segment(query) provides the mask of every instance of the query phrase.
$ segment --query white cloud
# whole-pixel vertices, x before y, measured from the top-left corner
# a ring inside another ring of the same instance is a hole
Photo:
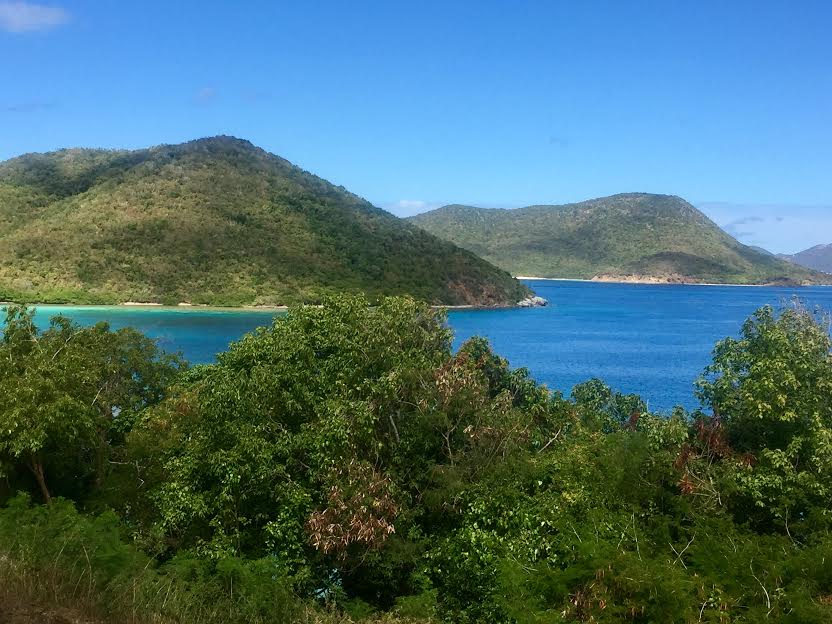
[[[202,87],[194,94],[193,99],[194,103],[199,104],[208,104],[216,98],[218,93],[216,89],[212,87]]]
[[[737,204],[712,202],[699,204],[699,208],[714,220],[727,232],[745,244],[760,246],[770,251],[778,253],[795,253],[819,244],[832,243],[832,206],[767,205]]]
[[[39,100],[31,100],[8,105],[0,108],[0,111],[8,113],[33,113],[49,109],[55,106],[54,102]]]
[[[422,200],[417,200],[404,199],[389,203],[383,205],[384,209],[398,216],[403,217],[410,216],[424,212],[440,207],[445,204],[434,202],[430,202]]]
[[[13,33],[23,33],[49,30],[64,24],[71,20],[68,12],[62,8],[42,5],[21,1],[15,2],[0,2],[0,29]]]

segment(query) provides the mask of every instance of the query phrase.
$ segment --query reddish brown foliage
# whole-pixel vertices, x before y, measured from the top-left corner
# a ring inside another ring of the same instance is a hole
[[[696,422],[697,438],[702,447],[702,454],[712,456],[718,458],[722,458],[731,454],[731,449],[728,443],[721,420],[717,415],[709,419],[700,419]]]
[[[692,494],[696,491],[696,487],[689,475],[686,473],[679,482],[678,484],[680,491],[683,495],[688,495]]]
[[[310,541],[314,548],[326,554],[334,554],[340,558],[345,557],[350,546],[357,544],[371,550],[380,548],[395,531],[394,521],[399,509],[391,493],[391,481],[369,465],[352,461],[347,467],[337,470],[333,475],[334,484],[330,488],[327,508],[312,513],[306,524]]]

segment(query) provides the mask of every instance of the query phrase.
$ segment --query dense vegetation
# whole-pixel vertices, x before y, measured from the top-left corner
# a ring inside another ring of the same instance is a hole
[[[46,332],[36,332],[29,309],[10,308],[0,343],[0,455],[5,477],[5,504],[0,513],[0,586],[18,595],[73,605],[114,622],[506,622],[828,622],[832,616],[832,346],[826,319],[802,308],[760,309],[743,327],[740,337],[717,344],[712,364],[697,383],[703,411],[653,415],[637,396],[617,394],[596,379],[575,387],[569,400],[532,382],[525,370],[514,370],[477,337],[454,353],[442,313],[408,299],[389,298],[372,308],[364,298],[338,296],[317,307],[301,307],[232,345],[215,364],[188,369],[133,331],[112,332],[106,325],[83,329],[58,318]]]
[[[791,255],[780,255],[779,257],[802,266],[818,271],[828,273],[832,273],[832,244],[822,244]]]
[[[533,206],[511,210],[478,208],[453,205],[412,217],[412,221],[430,232],[462,246],[515,275],[557,278],[592,278],[729,283],[829,283],[829,278],[743,245],[728,235],[698,210],[678,197],[652,194],[623,194],[562,206]]]
[[[513,304],[529,294],[523,285],[469,252],[434,237],[354,195],[244,141],[224,136],[136,151],[70,149],[47,154],[29,154],[0,164],[0,301],[100,303],[118,303],[127,301],[227,305],[315,302],[329,292],[362,292],[371,295],[408,295],[441,304]]]

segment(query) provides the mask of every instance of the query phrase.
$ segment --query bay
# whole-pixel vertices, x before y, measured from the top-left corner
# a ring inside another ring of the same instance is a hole
[[[593,377],[599,378],[618,391],[640,394],[653,410],[668,410],[677,404],[691,409],[699,406],[694,396],[694,382],[711,360],[711,353],[716,342],[728,336],[737,336],[743,323],[755,310],[764,305],[787,306],[797,297],[806,305],[832,311],[832,287],[805,287],[801,288],[630,284],[535,280],[526,282],[535,292],[549,301],[550,305],[543,308],[453,312],[450,316],[458,341],[478,334],[489,339],[497,352],[516,366],[525,366],[539,382],[566,392],[576,384]]]
[[[794,288],[624,284],[531,280],[526,284],[551,303],[548,307],[527,309],[449,310],[449,322],[455,333],[455,346],[473,335],[485,336],[514,367],[527,367],[535,380],[567,393],[575,384],[597,376],[619,391],[641,394],[653,410],[669,410],[676,404],[691,408],[696,406],[692,384],[710,360],[710,352],[718,339],[737,335],[744,320],[761,305],[787,306],[795,296],[809,307],[819,306],[832,312],[832,288],[816,287]],[[105,319],[115,328],[133,326],[159,341],[161,348],[181,353],[192,363],[210,362],[233,341],[257,327],[270,324],[277,312],[265,310],[226,310],[182,308],[78,306],[43,306],[37,308],[37,323],[43,327],[54,314],[62,314],[86,326]]]

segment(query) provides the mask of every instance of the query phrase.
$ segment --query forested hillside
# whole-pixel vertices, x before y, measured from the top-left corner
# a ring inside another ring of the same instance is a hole
[[[739,284],[790,283],[824,283],[832,280],[811,270],[796,266],[739,243],[689,203],[675,196],[635,193],[618,195],[561,206],[533,206],[515,209],[489,209],[452,205],[412,217],[412,221],[426,230],[464,247],[515,275],[557,278],[638,280],[676,282],[709,282]]]
[[[0,300],[39,302],[116,303],[128,301],[228,305],[316,302],[326,293],[345,291],[381,295],[407,294],[437,304],[505,305],[514,303],[529,294],[523,285],[476,256],[399,219],[364,200],[240,139],[220,137],[135,151],[71,149],[45,154],[31,154],[0,163]]]

